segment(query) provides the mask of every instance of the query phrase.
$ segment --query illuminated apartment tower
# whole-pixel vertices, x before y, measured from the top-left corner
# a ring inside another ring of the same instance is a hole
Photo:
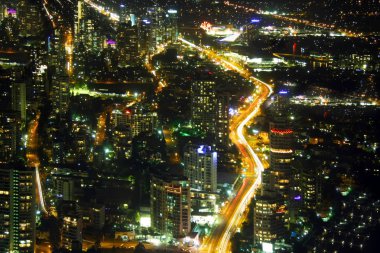
[[[146,12],[139,25],[140,25],[139,30],[139,34],[141,31],[140,41],[141,49],[149,52],[153,52],[157,46],[163,43],[165,39],[165,12],[162,8],[157,6],[153,6],[148,8]]]
[[[190,197],[190,188],[189,181],[184,177],[168,175],[154,175],[152,177],[150,191],[150,198],[151,218],[152,226],[160,233],[169,235],[175,238],[178,237],[183,236],[189,233],[191,228],[190,219],[191,202]]]
[[[195,213],[204,212],[214,212],[215,210],[217,186],[217,152],[213,151],[211,146],[203,145],[188,144],[185,148],[183,157],[184,167],[184,175],[189,179],[191,191],[192,208]]]
[[[85,4],[83,0],[77,0],[77,5],[75,10],[74,19],[74,33],[75,39],[74,39],[76,44],[80,42],[81,40],[81,36],[83,36],[84,25],[85,11]]]
[[[19,164],[10,164],[0,166],[0,248],[0,252],[9,252],[32,253],[34,252],[35,242],[35,218],[36,214],[35,177],[35,170],[32,168],[27,168]]]
[[[218,152],[221,151],[221,152],[226,151],[227,146],[230,142],[229,135],[229,119],[230,121],[229,108],[230,102],[229,98],[229,94],[219,94],[217,96],[216,117],[215,134],[216,148]]]
[[[26,83],[24,82],[14,82],[11,84],[12,104],[12,110],[15,111],[19,112],[21,117],[22,122],[25,123],[26,121]]]
[[[191,189],[202,191],[215,193],[217,189],[217,152],[213,151],[211,146],[203,145],[197,145],[191,144],[186,146],[184,154],[184,174],[189,180]]]
[[[215,133],[217,105],[216,92],[216,85],[215,81],[211,80],[200,80],[192,83],[191,88],[191,115],[192,125],[197,128],[209,133]]]
[[[289,206],[291,193],[292,173],[292,168],[291,163],[293,159],[293,154],[294,150],[293,143],[293,131],[290,127],[289,121],[289,116],[287,112],[287,98],[283,96],[277,96],[272,106],[272,120],[269,126],[270,150],[270,167],[263,173],[262,182],[262,188],[261,195],[256,197],[254,212],[254,244],[269,243],[274,243],[286,237],[286,225],[289,221]]]
[[[273,243],[284,238],[285,234],[284,217],[285,209],[282,198],[275,190],[274,185],[274,178],[272,173],[267,170],[263,172],[262,181],[262,186],[260,195],[255,198],[254,213],[254,244],[269,243]]]
[[[69,104],[69,98],[70,92],[69,83],[69,79],[67,75],[54,75],[53,77],[51,91],[51,96],[53,111],[58,115],[62,116],[66,114]]]
[[[229,143],[229,139],[228,135],[229,131],[229,115],[228,111],[229,105],[229,94],[217,94],[215,81],[211,80],[200,80],[192,83],[191,90],[191,118],[193,126],[205,132],[213,135],[215,142],[217,151],[224,151]]]
[[[149,53],[149,50],[151,46],[153,40],[151,35],[152,29],[152,22],[147,18],[141,18],[143,19],[139,19],[137,23],[138,31],[138,50],[140,54],[147,53]]]
[[[62,238],[61,242],[64,249],[73,250],[73,246],[76,244],[82,244],[82,239],[83,219],[77,202],[73,201],[61,201],[58,206],[58,212],[59,218],[63,220],[62,228],[61,232]]]
[[[124,111],[116,110],[112,111],[112,120],[114,127],[122,126],[127,127],[130,131],[130,137],[134,137],[143,132],[152,133],[156,132],[158,125],[158,117],[156,112],[151,112],[149,111],[145,112],[142,108],[137,108],[133,110],[129,109],[125,109]]]
[[[22,29],[20,29],[20,32],[22,36],[26,36],[27,37],[32,36],[36,36],[40,35],[43,29],[43,22],[42,22],[40,6],[37,4],[31,2],[33,1],[24,0],[20,0],[17,7],[18,13],[17,15],[21,25]]]
[[[320,206],[322,198],[322,173],[321,169],[317,167],[312,167],[306,168],[302,170],[300,178],[301,180],[301,194],[303,203],[303,207],[307,210],[316,210]]]
[[[120,23],[118,29],[117,40],[116,38],[118,52],[119,54],[119,65],[121,66],[125,66],[134,64],[138,56],[138,30],[136,25],[134,26],[133,27],[131,22],[127,23]]]
[[[0,164],[4,164],[7,163],[16,157],[20,148],[21,144],[21,120],[19,112],[11,111],[2,111],[0,114]]]
[[[273,106],[273,116],[269,126],[270,152],[270,171],[274,173],[275,177],[275,182],[274,186],[277,192],[281,194],[285,201],[289,200],[292,177],[292,166],[291,164],[293,160],[294,150],[294,140],[293,131],[290,124],[287,104],[287,97],[278,95],[275,99]]]
[[[101,49],[102,45],[102,39],[99,33],[94,24],[94,20],[90,18],[88,14],[89,8],[86,3],[82,0],[78,0],[75,12],[74,19],[75,17],[74,24],[74,41],[75,47],[81,43],[85,46],[87,50],[92,50],[97,51]]]
[[[54,69],[54,73],[64,73],[66,65],[65,39],[64,34],[64,27],[60,26],[57,27],[57,28],[53,30],[53,34],[49,37],[48,38],[48,46],[49,62],[49,66]]]
[[[177,10],[173,9],[169,9],[167,12],[165,20],[166,37],[165,40],[167,41],[176,42],[178,38],[178,14]]]

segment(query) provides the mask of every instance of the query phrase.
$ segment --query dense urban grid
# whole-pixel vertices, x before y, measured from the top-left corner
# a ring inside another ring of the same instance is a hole
[[[380,124],[379,76],[380,64],[380,4],[378,0],[227,0],[0,0],[0,253],[65,252],[188,252],[196,253],[255,252],[378,252],[377,240],[380,236],[380,160],[378,128]]]

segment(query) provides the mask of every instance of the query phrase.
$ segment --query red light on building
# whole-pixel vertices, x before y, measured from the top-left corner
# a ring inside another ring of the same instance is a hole
[[[278,129],[271,129],[270,131],[275,134],[286,135],[284,134],[289,134],[293,133],[293,130],[289,129],[282,129],[284,130]]]

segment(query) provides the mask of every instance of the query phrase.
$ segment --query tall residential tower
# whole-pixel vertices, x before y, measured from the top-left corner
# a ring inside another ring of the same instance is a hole
[[[0,248],[0,252],[9,252],[32,253],[34,252],[35,242],[35,227],[36,205],[35,186],[36,178],[34,169],[25,167],[21,164],[9,164],[0,166]]]
[[[190,188],[189,183],[186,177],[182,177],[169,175],[152,175],[150,194],[151,208],[151,218],[152,226],[158,231],[163,234],[167,234],[173,237],[179,237],[188,234],[191,228],[190,219],[191,202],[190,201]]]

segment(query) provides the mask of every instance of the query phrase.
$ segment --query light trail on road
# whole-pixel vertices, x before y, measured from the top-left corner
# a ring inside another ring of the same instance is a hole
[[[48,212],[45,205],[45,199],[44,199],[42,187],[41,182],[40,175],[38,167],[35,167],[36,179],[37,188],[39,196],[39,201],[41,209],[44,212],[42,213],[48,214]]]
[[[88,0],[84,0],[84,2],[90,6],[101,14],[102,14],[108,17],[113,21],[117,21],[117,23],[120,19],[120,16],[118,14],[114,13],[111,12],[107,10],[103,7],[94,3],[93,1]]]
[[[40,116],[40,112],[38,112],[35,118],[29,124],[28,130],[27,149],[27,163],[29,167],[33,167],[35,168],[36,178],[36,184],[37,188],[36,191],[38,195],[38,199],[39,205],[42,211],[46,214],[48,214],[48,212],[46,208],[41,182],[39,170],[38,168],[40,164],[40,160],[39,159],[37,150],[38,146],[38,128]]]
[[[223,57],[208,49],[203,48],[188,41],[183,38],[179,38],[179,41],[204,53],[210,58],[220,63],[226,68],[237,72],[247,79],[253,82],[256,86],[256,90],[261,94],[255,98],[248,108],[237,118],[235,122],[231,124],[231,131],[230,138],[239,149],[244,157],[249,161],[249,166],[250,175],[256,174],[255,179],[251,176],[245,178],[238,192],[233,200],[228,205],[219,219],[222,222],[216,226],[212,231],[210,236],[201,244],[200,252],[205,252],[210,253],[214,252],[225,253],[229,247],[230,239],[233,231],[240,223],[241,218],[261,181],[261,172],[265,169],[259,158],[247,141],[244,135],[244,127],[259,113],[260,107],[265,100],[271,95],[273,91],[270,85],[252,76],[250,72],[244,69],[244,67],[232,63]]]

